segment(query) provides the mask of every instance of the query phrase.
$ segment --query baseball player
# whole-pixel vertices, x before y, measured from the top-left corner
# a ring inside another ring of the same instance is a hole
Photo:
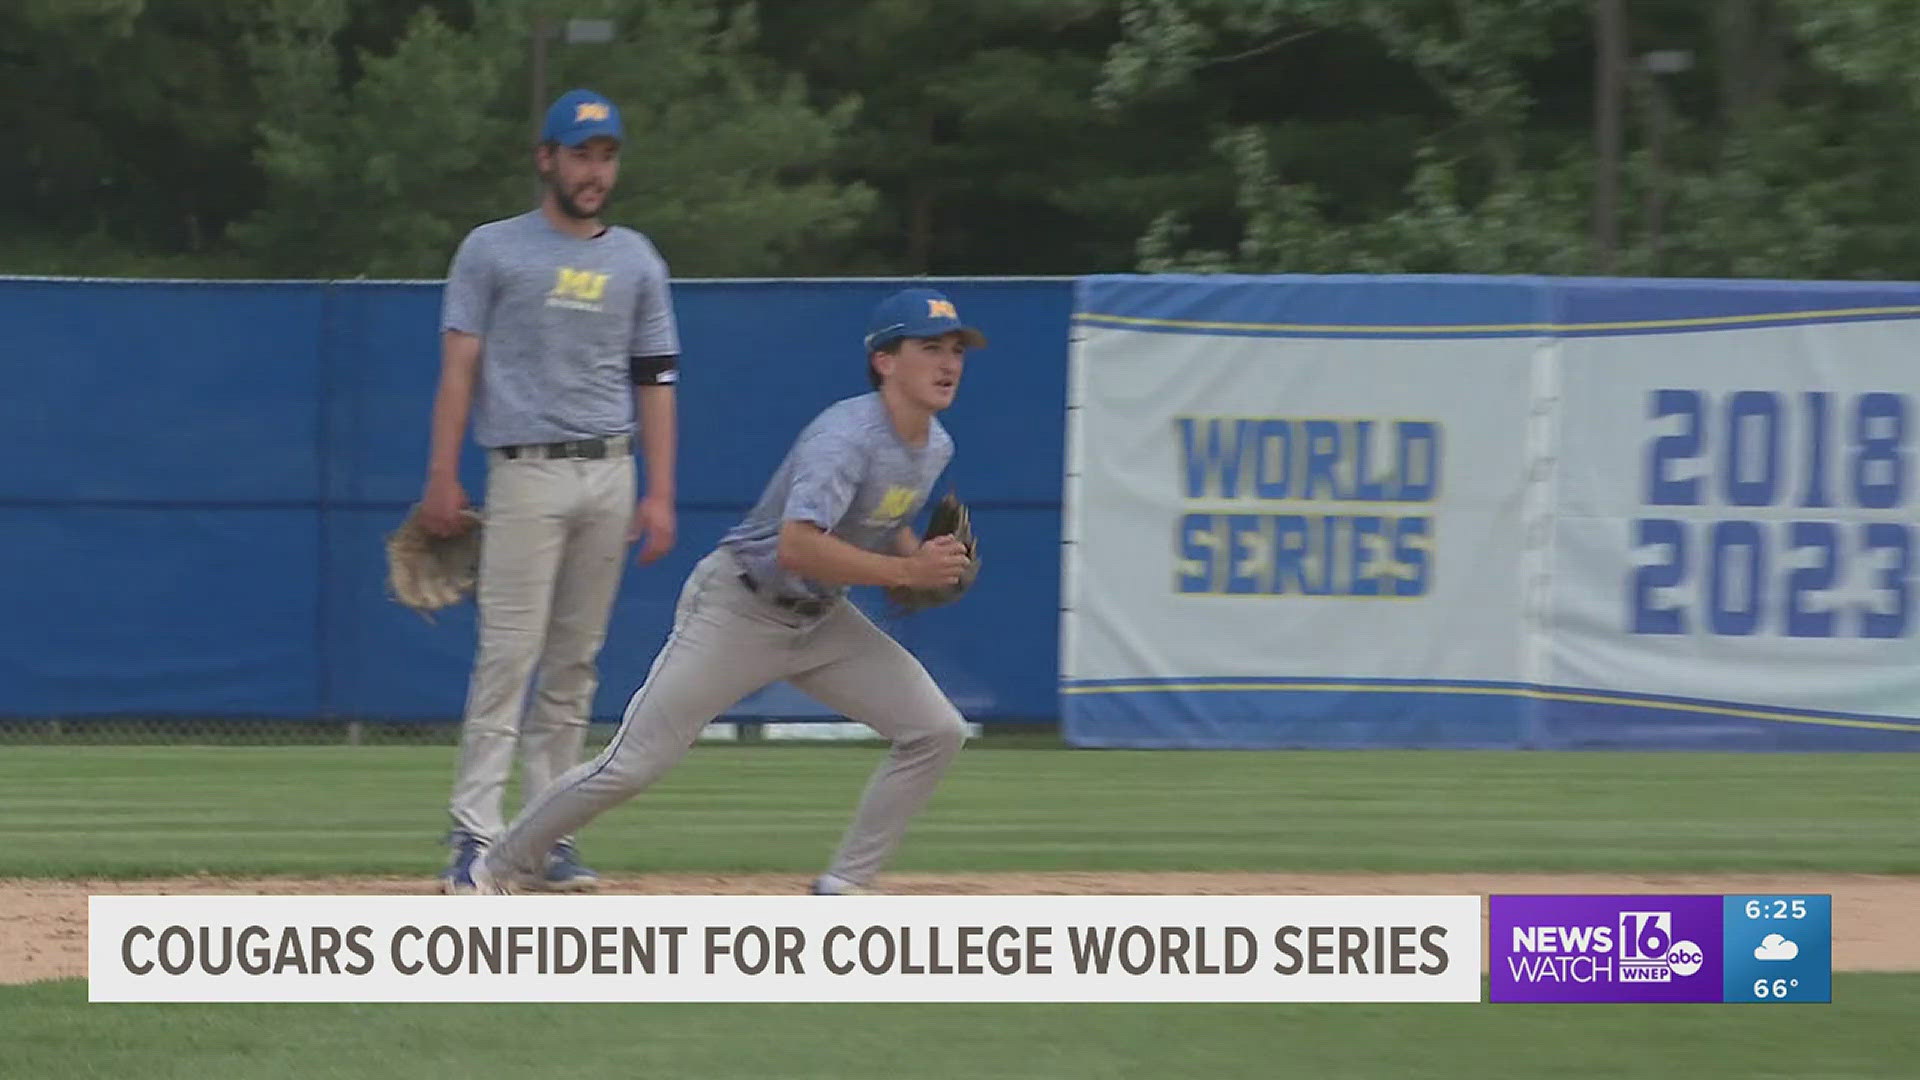
[[[618,173],[623,121],[613,102],[589,90],[572,90],[552,103],[534,156],[545,188],[537,209],[472,229],[453,256],[442,305],[442,371],[433,410],[430,466],[421,508],[427,528],[444,536],[457,529],[467,500],[455,472],[471,408],[474,440],[488,451],[477,605],[478,633],[450,807],[452,856],[440,879],[443,892],[470,890],[473,859],[502,831],[502,795],[517,749],[521,752],[523,796],[532,797],[580,760],[598,678],[597,663],[629,544],[645,539],[637,559],[649,564],[670,550],[675,535],[674,474],[678,342],[667,265],[642,233],[603,223],[600,217]],[[590,891],[598,877],[581,863],[570,835],[550,836],[534,884],[555,891]],[[635,427],[646,468],[646,495],[636,500]]]
[[[844,598],[849,585],[951,590],[974,566],[970,549],[949,535],[921,541],[909,523],[952,457],[953,442],[935,416],[953,403],[968,348],[984,346],[985,336],[961,320],[951,300],[932,290],[910,288],[878,305],[865,340],[871,392],[831,404],[803,429],[754,507],[694,569],[680,594],[672,630],[643,684],[631,697],[615,737],[598,757],[569,771],[531,803],[472,867],[475,892],[503,892],[539,878],[543,851],[560,838],[654,783],[683,757],[708,723],[736,701],[782,678],[844,716],[865,723],[890,740],[891,752],[877,769],[830,864],[811,886],[817,895],[864,891],[900,841],[911,818],[925,802],[966,739],[963,719],[916,658]]]

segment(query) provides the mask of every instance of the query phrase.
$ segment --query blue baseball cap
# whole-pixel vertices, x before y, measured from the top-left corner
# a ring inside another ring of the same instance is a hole
[[[573,147],[595,137],[605,136],[620,141],[624,138],[620,111],[608,98],[587,89],[574,89],[560,96],[548,110],[542,130],[542,141]]]
[[[931,338],[958,331],[968,346],[974,348],[986,347],[987,339],[980,330],[962,321],[953,302],[940,291],[924,288],[910,288],[889,296],[874,309],[869,321],[869,330],[864,340],[868,350],[878,349],[902,338]]]

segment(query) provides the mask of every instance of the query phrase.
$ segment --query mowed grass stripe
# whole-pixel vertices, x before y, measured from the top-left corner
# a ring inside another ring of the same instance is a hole
[[[1744,1080],[1883,1080],[1911,1077],[1920,1052],[1920,975],[1837,976],[1832,1005],[1576,1006],[1394,1005],[89,1005],[78,980],[0,989],[0,1058],[8,1075],[110,1080],[194,1080],[238,1075],[351,1080],[564,1074],[571,1077],[685,1076],[713,1080],[946,1080],[1161,1080],[1165,1077],[1484,1080],[1632,1080],[1677,1077],[1740,1077]]]
[[[1487,870],[1920,872],[1920,851],[1912,832],[1920,810],[1915,758],[1904,755],[1834,755],[1427,752],[1153,752],[978,748],[963,754],[895,860],[897,870]],[[432,873],[439,861],[452,748],[12,747],[0,753],[0,876],[122,877],[193,872],[224,874]],[[866,746],[700,746],[655,788],[591,824],[581,837],[590,860],[606,871],[812,871],[826,858],[884,750]]]

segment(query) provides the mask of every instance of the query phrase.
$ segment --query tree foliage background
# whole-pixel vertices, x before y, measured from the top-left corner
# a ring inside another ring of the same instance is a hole
[[[467,228],[530,206],[534,19],[610,18],[618,34],[609,44],[550,41],[542,105],[569,86],[592,85],[620,101],[631,132],[610,217],[650,233],[679,275],[1064,274],[1137,270],[1621,274],[1920,280],[1920,5],[1903,0],[782,0],[14,0],[0,7],[0,122],[15,150],[0,171],[0,274],[437,278]]]

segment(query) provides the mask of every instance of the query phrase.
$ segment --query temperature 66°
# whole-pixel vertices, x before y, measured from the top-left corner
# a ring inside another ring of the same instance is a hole
[[[1776,978],[1770,981],[1765,979],[1756,980],[1753,986],[1753,993],[1756,998],[1778,998],[1785,997],[1791,988],[1796,988],[1799,984],[1799,979]]]

